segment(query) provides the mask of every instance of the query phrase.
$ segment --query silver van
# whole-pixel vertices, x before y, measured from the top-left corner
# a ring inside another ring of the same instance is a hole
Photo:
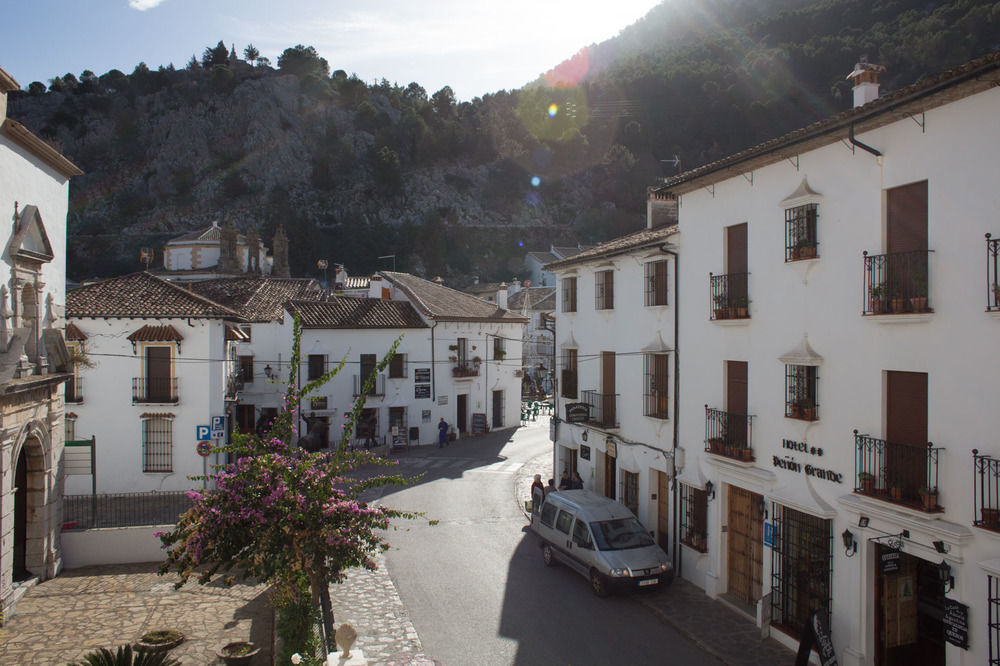
[[[669,585],[673,577],[672,565],[667,556],[628,508],[620,503],[587,490],[566,490],[549,493],[541,503],[536,502],[532,510],[531,530],[539,537],[544,563],[549,566],[562,562],[588,578],[593,592],[600,597],[614,591],[622,591]]]

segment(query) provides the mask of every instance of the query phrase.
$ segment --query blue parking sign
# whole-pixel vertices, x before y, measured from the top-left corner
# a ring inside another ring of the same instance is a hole
[[[764,544],[766,547],[773,548],[774,546],[774,524],[765,521],[764,526]]]
[[[207,441],[211,439],[211,433],[209,425],[196,425],[196,441]]]

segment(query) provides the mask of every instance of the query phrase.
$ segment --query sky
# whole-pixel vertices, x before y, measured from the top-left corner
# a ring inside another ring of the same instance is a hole
[[[587,46],[611,38],[646,14],[659,0],[283,0],[31,0],[11,3],[4,11],[5,34],[0,44],[0,65],[24,88],[36,80],[47,84],[52,77],[89,70],[99,75],[116,68],[129,75],[140,61],[152,69],[170,64],[180,68],[221,39],[240,53],[251,43],[276,66],[281,51],[297,44],[312,46],[330,63],[331,71],[341,69],[368,82],[384,79],[405,86],[415,80],[431,94],[449,84],[460,102],[503,89],[519,88]]]

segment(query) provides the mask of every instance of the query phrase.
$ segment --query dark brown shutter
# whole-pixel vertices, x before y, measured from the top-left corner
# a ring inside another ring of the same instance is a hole
[[[890,371],[886,375],[886,441],[926,448],[927,440],[927,373]]]
[[[886,253],[896,253],[918,251],[926,251],[928,247],[927,212],[928,203],[927,180],[903,186],[889,189],[886,193],[887,199],[887,226]]]
[[[170,382],[171,378],[170,363],[171,354],[169,347],[146,347],[146,366],[147,398],[152,401],[164,401],[170,398]]]
[[[726,361],[727,392],[727,437],[730,442],[739,446],[745,446],[747,442],[747,419],[746,415],[748,410],[748,362],[734,361]]]
[[[601,352],[601,380],[603,399],[603,411],[604,423],[610,425],[617,423],[615,406],[615,352]]]
[[[747,223],[740,224],[727,227],[727,273],[731,274],[748,272],[748,260],[747,256],[748,240],[748,227]]]

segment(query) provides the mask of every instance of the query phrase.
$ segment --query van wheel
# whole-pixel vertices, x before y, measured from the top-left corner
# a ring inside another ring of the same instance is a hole
[[[553,551],[547,543],[542,549],[543,561],[546,566],[554,566],[556,562]]]
[[[595,570],[591,570],[590,575],[590,581],[592,592],[599,597],[604,597],[608,596],[608,590],[606,582],[599,572]]]

